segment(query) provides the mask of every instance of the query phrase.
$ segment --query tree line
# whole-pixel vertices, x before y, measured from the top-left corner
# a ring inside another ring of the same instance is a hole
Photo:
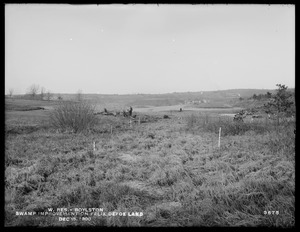
[[[40,85],[33,84],[27,88],[26,93],[24,96],[33,100],[45,100],[50,101],[53,97],[53,93],[49,90],[47,90],[43,87],[38,86]],[[14,93],[14,89],[13,88],[9,88],[8,92],[8,96],[11,98],[12,98]]]
[[[48,101],[53,100],[54,96],[54,95],[50,90],[46,90],[45,88],[35,84],[33,84],[27,88],[26,93],[23,97],[28,99],[35,100],[46,100]],[[84,100],[83,99],[83,93],[81,89],[77,91],[75,98],[75,100],[80,101]],[[9,88],[8,90],[8,94],[7,95],[11,98],[13,98],[14,93],[14,89],[13,88]],[[63,100],[63,98],[60,94],[57,96],[57,100]]]

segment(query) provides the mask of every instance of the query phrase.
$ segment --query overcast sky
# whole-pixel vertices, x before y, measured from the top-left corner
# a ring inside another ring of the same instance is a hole
[[[81,89],[83,93],[122,94],[147,93],[161,93],[195,91],[218,90],[241,88],[256,88],[275,89],[278,82],[292,88],[295,86],[295,5],[148,5],[62,5],[6,4],[5,9],[5,89],[7,94],[9,88],[13,88],[16,94],[25,93],[31,84],[37,84],[55,93],[74,93]]]

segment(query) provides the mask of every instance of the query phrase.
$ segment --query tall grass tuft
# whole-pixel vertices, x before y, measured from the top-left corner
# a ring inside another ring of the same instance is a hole
[[[49,119],[50,117],[50,125],[57,129],[66,130],[70,130],[75,133],[79,133],[87,130],[94,126],[96,122],[96,116],[94,115],[95,107],[87,101],[73,102],[62,101],[59,105],[54,108],[54,110],[50,114]]]
[[[218,133],[220,126],[222,129],[222,135],[244,135],[248,131],[252,131],[258,134],[262,134],[264,133],[286,128],[286,127],[293,126],[294,122],[286,122],[279,126],[274,122],[270,122],[266,120],[265,121],[249,122],[240,122],[234,121],[230,118],[213,117],[206,115],[196,115],[192,114],[187,117],[186,126],[187,130],[194,131],[209,132]]]

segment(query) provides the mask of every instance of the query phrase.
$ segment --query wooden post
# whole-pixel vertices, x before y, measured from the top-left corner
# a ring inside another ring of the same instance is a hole
[[[220,126],[219,133],[219,137],[218,146],[220,149],[220,144],[221,132],[221,128]]]
[[[110,127],[111,131],[110,129],[112,135],[112,124]]]
[[[139,117],[139,126],[140,124],[140,115]]]

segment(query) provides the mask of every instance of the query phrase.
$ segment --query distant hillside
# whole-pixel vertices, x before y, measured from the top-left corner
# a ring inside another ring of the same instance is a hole
[[[254,94],[258,95],[263,94],[269,92],[273,94],[277,91],[274,89],[231,89],[229,90],[210,91],[192,92],[186,92],[176,93],[178,92],[163,94],[128,94],[124,95],[112,94],[83,94],[83,98],[94,102],[98,104],[108,105],[113,103],[117,108],[124,106],[124,107],[131,106],[135,107],[150,106],[167,106],[183,104],[186,105],[192,105],[195,107],[231,107],[235,106],[240,107],[247,107],[253,105],[257,106],[264,103],[256,101],[250,99]],[[76,94],[54,94],[52,98],[56,100],[60,95],[64,100],[71,100],[76,99]],[[288,89],[293,92],[294,92],[294,89]],[[19,96],[13,96],[17,98]]]

